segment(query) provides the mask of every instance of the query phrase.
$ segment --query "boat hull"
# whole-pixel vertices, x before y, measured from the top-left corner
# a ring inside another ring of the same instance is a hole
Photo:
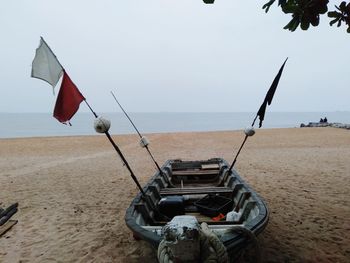
[[[209,159],[211,160],[195,161],[168,160],[162,167],[163,174],[156,173],[143,188],[146,195],[142,197],[141,192],[134,198],[126,212],[125,218],[126,224],[130,229],[135,237],[146,241],[156,248],[163,238],[162,233],[162,228],[170,219],[159,212],[159,203],[162,198],[169,196],[183,196],[188,199],[190,204],[185,207],[186,214],[196,215],[199,223],[206,222],[211,230],[216,233],[221,241],[225,246],[228,254],[231,259],[236,257],[252,240],[248,237],[250,236],[234,229],[241,229],[243,226],[248,232],[253,233],[255,237],[262,232],[268,223],[269,214],[267,206],[263,200],[239,175],[236,170],[229,171],[227,162],[220,158]],[[233,201],[232,209],[241,214],[241,218],[237,221],[233,222],[223,221],[214,221],[213,218],[201,215],[196,209],[194,200],[213,194],[216,195],[225,195]]]

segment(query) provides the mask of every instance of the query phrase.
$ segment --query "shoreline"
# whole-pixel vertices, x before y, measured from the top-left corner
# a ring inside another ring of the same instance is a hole
[[[251,125],[251,120],[257,115],[253,113],[241,113],[230,112],[226,113],[143,113],[136,113],[130,115],[140,131],[145,134],[162,132],[184,132],[188,131],[195,132],[204,132],[210,130],[220,131],[237,130],[241,130]],[[14,116],[6,114],[0,114],[0,120],[4,124],[0,129],[0,137],[7,138],[38,137],[58,136],[95,135],[93,127],[94,118],[91,114],[78,112],[72,121],[72,127],[68,127],[56,121],[51,114],[35,115],[37,114],[29,114],[25,115],[21,114]],[[264,128],[290,128],[299,127],[302,122],[306,123],[313,120],[319,120],[319,117],[326,115],[331,123],[334,121],[345,123],[350,123],[349,114],[342,112],[333,112],[329,113],[323,112],[304,113],[306,112],[289,113],[269,112],[269,117],[264,123]],[[120,113],[100,114],[111,120],[111,133],[120,134],[132,134],[135,132],[130,124],[123,114],[119,112]]]
[[[9,262],[21,260],[47,262],[53,259],[68,262],[135,262],[154,261],[154,253],[146,243],[134,240],[124,221],[125,210],[138,192],[125,168],[104,136],[86,135],[87,136],[41,137],[0,139],[1,168],[0,175],[0,207],[19,201],[19,210],[13,218],[20,221],[0,239],[0,261]],[[346,262],[350,255],[350,237],[344,234],[350,232],[350,224],[347,220],[350,216],[350,165],[348,159],[350,155],[350,136],[347,130],[326,127],[309,129],[289,128],[257,129],[257,134],[250,138],[237,161],[236,168],[243,179],[266,201],[270,211],[270,219],[266,229],[258,237],[264,262]],[[214,157],[222,157],[230,162],[245,136],[241,130],[233,131],[168,133],[146,134],[151,141],[150,148],[160,165],[168,159],[208,159]],[[139,147],[137,134],[129,135],[112,135],[123,152],[143,186],[156,171],[147,153]]]
[[[336,123],[330,123],[318,125],[318,122],[311,122],[306,125],[303,123],[300,124],[300,126],[290,127],[263,128],[254,128],[256,132],[267,130],[287,130],[291,129],[310,128],[338,128],[343,129],[350,130],[350,124]],[[220,130],[198,131],[184,131],[162,132],[156,132],[140,133],[144,136],[149,136],[179,134],[187,134],[200,133],[198,134],[207,133],[216,133],[239,132],[244,132],[244,128],[240,129],[226,130]],[[96,132],[95,134],[68,135],[44,136],[39,136],[10,137],[0,138],[0,140],[13,140],[30,139],[51,138],[57,138],[61,139],[68,138],[85,138],[90,137],[105,136]],[[111,136],[130,136],[137,135],[136,131],[132,133],[124,133],[118,134],[119,133],[112,134],[111,132]]]
[[[234,132],[242,132],[243,135],[244,133],[244,128],[240,129],[232,129],[222,130],[190,131],[182,131],[160,132],[151,132],[143,133],[141,130],[141,134],[145,136],[154,135],[161,135],[180,134],[207,133],[218,133],[223,132],[221,133]],[[11,139],[25,139],[46,138],[63,138],[78,137],[76,138],[83,137],[91,137],[104,136],[104,134],[102,134],[95,132],[95,134],[91,134],[71,135],[66,135],[44,136],[39,136],[41,135],[36,136],[12,137],[0,138],[0,140]],[[297,127],[287,127],[265,128],[255,128],[256,133],[257,132],[263,130],[289,129],[301,128],[296,126]],[[136,131],[131,132],[133,133],[110,133],[111,136],[130,136],[137,135]]]
[[[200,134],[207,133],[225,133],[232,132],[234,133],[241,132],[244,139],[244,128],[240,129],[228,130],[221,130],[199,131],[184,131],[162,132],[153,132],[143,133],[141,130],[141,134],[144,136],[170,135],[179,134],[192,134],[196,133]],[[100,134],[96,132],[94,133],[96,134],[69,135],[44,136],[40,136],[16,137],[11,137],[1,138],[0,136],[0,140],[12,140],[35,139],[39,139],[43,138],[44,139],[55,138],[59,139],[70,138],[87,138],[91,137],[92,138],[100,136],[104,136],[104,134]],[[254,134],[259,134],[259,131],[270,130],[283,130],[296,129],[300,129],[300,127],[295,126],[297,127],[287,127],[265,128],[254,128],[256,133]],[[116,133],[110,133],[111,137],[115,137],[122,136],[120,137],[139,135],[135,132],[131,133],[124,133],[120,134]]]

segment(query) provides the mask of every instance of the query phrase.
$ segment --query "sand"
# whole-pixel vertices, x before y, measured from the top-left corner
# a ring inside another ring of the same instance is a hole
[[[6,206],[19,201],[19,212],[13,217],[20,222],[0,238],[0,262],[155,262],[154,254],[145,242],[134,240],[124,221],[124,213],[137,191],[126,169],[105,137],[98,136],[6,139],[0,139],[0,207]],[[260,129],[255,136],[249,139],[236,165],[238,172],[266,201],[271,212],[268,226],[258,239],[261,247],[264,262],[350,262],[350,131],[332,128],[295,128],[291,129]],[[152,134],[147,137],[152,141],[150,147],[160,164],[168,159],[181,158],[185,160],[221,157],[231,161],[243,138],[242,132],[238,131],[223,132]],[[138,146],[137,135],[113,136],[143,185],[156,171],[146,152]]]

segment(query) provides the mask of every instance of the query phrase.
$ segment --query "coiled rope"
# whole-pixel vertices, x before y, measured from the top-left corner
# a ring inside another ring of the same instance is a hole
[[[229,262],[227,253],[226,248],[224,245],[217,236],[213,232],[213,231],[209,229],[208,225],[206,223],[202,223],[201,226],[200,238],[201,250],[201,262],[206,263],[225,263]]]
[[[228,263],[228,258],[225,246],[220,240],[208,227],[207,223],[201,223],[201,229],[199,233],[200,249],[201,253],[200,258],[200,262],[207,263]],[[175,260],[171,250],[167,244],[167,241],[163,239],[160,243],[158,247],[158,251],[157,253],[158,259],[160,263],[173,263]]]
[[[234,226],[229,229],[229,231],[230,231],[242,234],[246,236],[252,243],[253,247],[254,245],[255,257],[254,259],[251,259],[251,262],[261,263],[261,250],[259,245],[258,240],[256,236],[252,231],[248,229],[243,226]]]
[[[201,253],[200,258],[200,262],[207,263],[225,263],[229,262],[228,254],[224,245],[212,230],[211,231],[206,223],[201,223],[201,229],[199,238],[200,242],[200,249]],[[260,247],[257,239],[254,233],[248,229],[242,226],[234,226],[227,230],[245,235],[249,240],[251,240],[255,249],[255,258],[251,260],[258,263],[261,262],[261,258]],[[174,263],[175,258],[171,250],[167,244],[167,241],[163,239],[159,244],[157,254],[159,263]]]
[[[159,263],[173,263],[174,261],[173,262],[174,257],[171,250],[167,244],[166,245],[167,241],[163,239],[160,243],[158,247],[157,255]]]

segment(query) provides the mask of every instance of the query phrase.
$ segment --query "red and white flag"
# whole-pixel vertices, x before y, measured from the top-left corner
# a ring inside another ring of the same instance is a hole
[[[39,47],[36,50],[36,54],[33,61],[32,66],[32,77],[41,79],[51,84],[54,88],[62,75],[63,73],[63,78],[55,106],[53,116],[59,121],[64,124],[69,123],[70,125],[70,120],[77,111],[81,102],[85,99],[63,68],[55,55],[47,44],[41,36]]]

